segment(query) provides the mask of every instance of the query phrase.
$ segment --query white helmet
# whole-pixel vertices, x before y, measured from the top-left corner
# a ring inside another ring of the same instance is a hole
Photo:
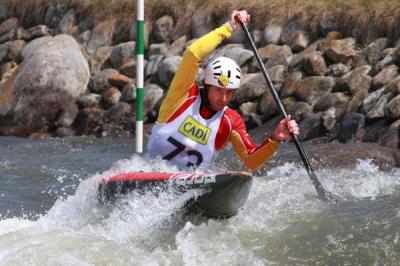
[[[218,57],[209,62],[205,70],[204,77],[205,77],[204,84],[230,89],[237,89],[240,87],[241,73],[240,67],[238,65],[235,61],[229,58],[225,57]]]

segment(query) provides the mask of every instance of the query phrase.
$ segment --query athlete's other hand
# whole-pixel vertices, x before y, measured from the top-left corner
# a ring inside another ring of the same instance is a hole
[[[289,140],[292,136],[292,134],[294,135],[298,135],[300,131],[298,126],[295,120],[292,120],[290,115],[288,115],[287,118],[281,120],[274,132],[275,138],[280,141],[285,141]]]
[[[250,22],[250,14],[248,14],[246,10],[235,10],[231,13],[230,18],[230,22],[232,26],[235,30],[241,30],[241,26],[240,25],[235,19],[236,15],[238,17],[240,21],[244,22],[246,24]]]

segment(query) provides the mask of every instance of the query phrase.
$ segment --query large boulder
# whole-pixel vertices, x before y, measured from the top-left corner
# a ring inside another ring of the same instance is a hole
[[[87,86],[90,74],[88,65],[81,52],[77,43],[71,36],[65,35],[58,35],[46,43],[42,44],[38,50],[25,59],[18,69],[6,82],[1,85],[0,94],[0,127],[2,126],[18,128],[21,135],[25,135],[41,128],[55,120],[57,114],[61,112],[77,98],[86,91]]]

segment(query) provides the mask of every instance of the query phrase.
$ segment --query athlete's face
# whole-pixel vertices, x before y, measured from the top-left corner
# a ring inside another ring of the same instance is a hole
[[[209,99],[210,106],[214,111],[218,111],[222,110],[225,106],[227,106],[233,97],[235,92],[235,90],[231,89],[222,88],[211,85],[209,85],[208,90],[208,101]]]

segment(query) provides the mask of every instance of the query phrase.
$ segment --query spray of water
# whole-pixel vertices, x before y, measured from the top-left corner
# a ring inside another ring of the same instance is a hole
[[[329,254],[347,256],[346,247],[351,252],[359,252],[362,244],[369,243],[379,251],[386,251],[389,257],[400,243],[398,233],[390,236],[390,240],[382,240],[375,243],[369,239],[354,247],[347,244],[358,236],[358,232],[365,232],[366,224],[350,219],[346,212],[353,207],[355,202],[363,202],[368,199],[380,206],[382,197],[396,197],[399,190],[398,169],[391,172],[381,172],[369,161],[362,161],[353,169],[325,170],[317,171],[325,188],[340,198],[343,204],[338,206],[330,206],[317,199],[314,189],[302,167],[291,163],[275,168],[265,176],[256,177],[247,204],[239,211],[238,215],[228,220],[188,220],[181,210],[188,198],[196,196],[196,192],[180,195],[171,192],[149,193],[133,193],[119,200],[115,205],[100,208],[97,203],[97,184],[100,177],[108,177],[118,173],[130,171],[160,171],[173,172],[178,170],[160,161],[150,161],[146,158],[133,156],[129,159],[120,160],[104,173],[95,175],[81,182],[74,195],[61,197],[47,213],[34,220],[19,218],[9,218],[0,220],[0,264],[51,264],[76,265],[108,264],[121,265],[131,264],[140,265],[254,265],[328,262]],[[391,229],[396,228],[400,225],[392,220],[400,216],[400,209],[394,207],[395,215],[373,216],[369,221]],[[308,239],[309,248],[318,249],[317,253],[307,253],[301,241],[307,240],[305,234],[313,236],[312,240]],[[362,220],[365,214],[362,208],[356,208],[353,215]],[[64,182],[65,178],[60,173],[59,182]],[[334,221],[340,222],[344,225],[335,227]],[[343,222],[343,216],[347,219],[347,223]],[[330,221],[331,227],[325,227]],[[347,230],[351,233],[341,233]]]

